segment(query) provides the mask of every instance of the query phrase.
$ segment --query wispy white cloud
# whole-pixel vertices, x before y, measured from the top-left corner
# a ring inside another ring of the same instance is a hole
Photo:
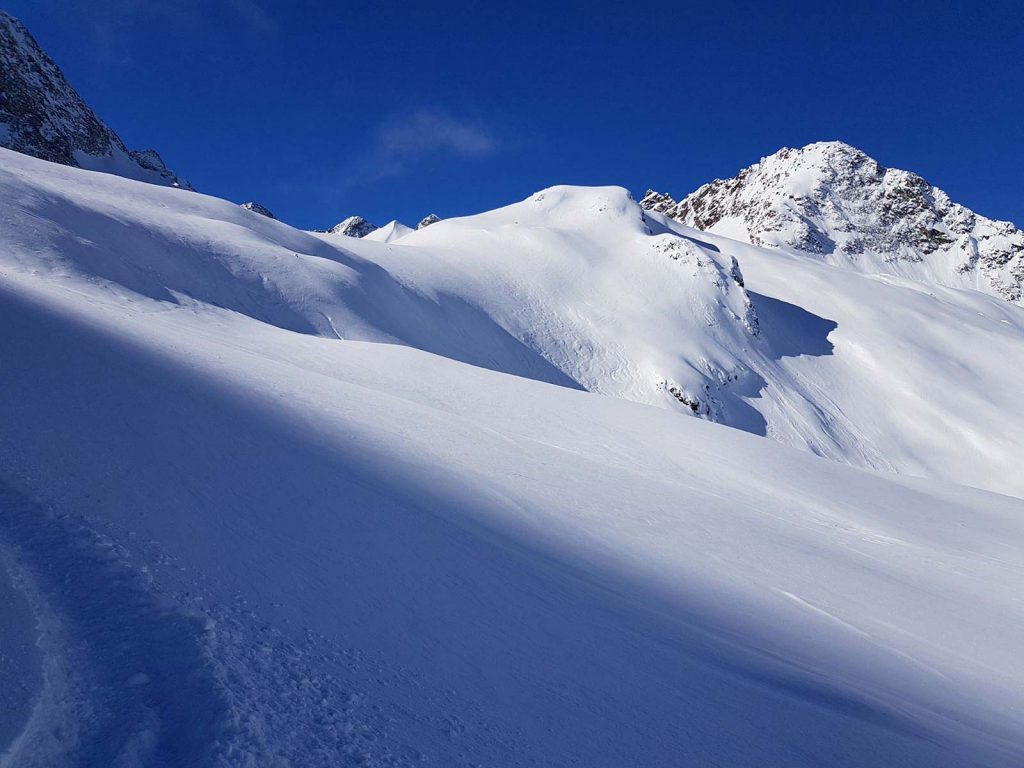
[[[408,113],[389,117],[372,132],[368,148],[361,152],[351,154],[352,159],[345,171],[345,185],[352,186],[385,178],[403,175],[411,171],[416,164],[432,157],[449,156],[468,158],[489,156],[499,150],[499,140],[481,121],[458,117],[447,111],[436,108],[419,108]]]
[[[435,109],[420,109],[410,114],[389,119],[379,127],[376,137],[378,151],[384,157],[394,159],[413,158],[430,154],[447,153],[468,157],[489,155],[497,150],[497,142],[493,135],[479,123],[458,118],[446,112]]]

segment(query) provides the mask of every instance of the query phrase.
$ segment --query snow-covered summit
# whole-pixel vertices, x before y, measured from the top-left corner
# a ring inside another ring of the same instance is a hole
[[[690,226],[744,240],[755,245],[787,248],[815,255],[828,262],[870,273],[887,273],[952,286],[984,289],[1010,301],[1020,302],[1024,283],[1024,233],[1011,223],[986,218],[950,200],[949,196],[914,173],[885,167],[860,150],[840,141],[814,143],[799,149],[784,148],[726,180],[713,180],[676,204],[669,196],[649,191],[641,204]]]
[[[436,223],[442,220],[438,215],[431,213],[424,217],[417,225],[417,229],[422,229],[435,223]]]
[[[365,236],[379,229],[379,228],[362,217],[357,215],[353,215],[346,218],[326,231],[331,234],[337,234],[349,237],[360,238]]]
[[[68,82],[59,68],[39,45],[20,21],[0,9],[0,146],[56,163],[115,174],[142,181],[191,189],[190,185],[169,170],[155,150],[129,151],[118,135],[97,116]]]

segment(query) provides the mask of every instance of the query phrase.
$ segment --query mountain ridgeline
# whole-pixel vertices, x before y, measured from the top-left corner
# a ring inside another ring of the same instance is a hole
[[[706,184],[677,203],[668,195],[649,190],[640,204],[687,225],[762,246],[786,248],[861,272],[891,274],[951,286],[984,289],[1006,300],[1020,303],[1024,286],[1024,233],[1010,222],[991,220],[951,200],[947,194],[914,173],[884,167],[860,150],[840,142],[820,142],[797,149],[785,148],[738,173],[735,177]]]
[[[191,189],[189,184],[167,168],[159,154],[153,149],[130,151],[119,136],[96,115],[67,80],[61,70],[39,45],[20,21],[0,9],[0,146],[52,162],[91,170],[107,172],[141,181]]]

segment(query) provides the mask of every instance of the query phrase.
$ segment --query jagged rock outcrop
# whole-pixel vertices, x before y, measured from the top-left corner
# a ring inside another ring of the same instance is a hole
[[[327,231],[332,234],[340,234],[348,237],[361,238],[379,229],[378,227],[359,216],[350,216],[345,219]]]
[[[812,254],[836,264],[866,271],[886,272],[947,285],[986,289],[1009,301],[1021,302],[1024,289],[1024,233],[1009,222],[991,220],[951,201],[948,195],[916,174],[882,166],[860,150],[841,142],[820,142],[798,149],[783,149],[740,172],[735,178],[708,183],[676,204],[669,196],[649,191],[640,204],[646,209],[662,213],[687,225],[741,239],[760,246],[785,247]]]
[[[0,146],[56,163],[112,173],[148,182],[191,189],[190,185],[169,170],[155,150],[129,151],[117,134],[96,115],[68,82],[59,68],[38,44],[22,23],[0,9]]]
[[[670,215],[677,204],[675,200],[667,194],[661,193],[648,189],[640,203],[643,209]]]
[[[240,207],[271,219],[277,219],[270,210],[258,202],[253,201],[249,201],[242,204]]]
[[[417,225],[416,229],[422,229],[430,225],[441,221],[441,218],[435,214],[432,213],[423,218]]]

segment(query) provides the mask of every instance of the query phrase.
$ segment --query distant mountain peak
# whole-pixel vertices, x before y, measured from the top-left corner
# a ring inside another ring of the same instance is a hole
[[[416,229],[422,229],[430,225],[441,221],[441,219],[438,215],[431,213],[424,217],[417,225]]]
[[[348,217],[327,231],[332,234],[338,234],[350,237],[361,238],[377,230],[377,226],[371,223],[362,217],[357,215],[353,215]]]
[[[52,162],[106,172],[148,182],[191,189],[190,185],[170,171],[155,150],[129,151],[117,134],[96,115],[65,78],[61,70],[39,45],[20,21],[0,9],[0,146]]]
[[[947,194],[912,172],[884,167],[861,150],[840,141],[816,142],[801,148],[785,148],[740,171],[735,177],[706,184],[675,204],[670,196],[649,191],[640,205],[696,228],[716,232],[761,246],[788,248],[814,255],[832,263],[865,271],[884,272],[960,287],[984,287],[1008,301],[1021,301],[1024,290],[1024,233],[1009,222],[990,220],[951,200]]]

